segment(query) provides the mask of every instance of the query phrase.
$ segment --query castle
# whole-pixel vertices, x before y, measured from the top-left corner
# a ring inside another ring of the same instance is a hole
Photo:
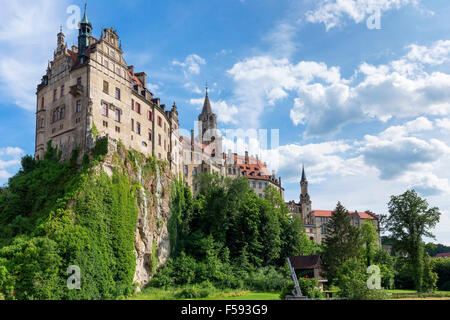
[[[332,210],[312,210],[312,202],[308,190],[308,180],[307,180],[304,167],[302,169],[302,175],[300,183],[300,187],[301,191],[298,204],[294,201],[286,202],[291,214],[298,216],[301,220],[305,229],[305,231],[309,238],[320,244],[327,235],[328,231],[327,225],[332,215]],[[349,213],[352,225],[360,227],[365,221],[371,221],[374,225],[379,235],[380,231],[379,216],[369,211],[361,212],[355,211]]]
[[[257,156],[239,155],[230,151],[226,153],[222,151],[223,139],[217,129],[217,116],[212,110],[207,87],[202,111],[198,118],[198,137],[194,136],[193,129],[190,137],[180,136],[177,106],[174,102],[170,110],[147,89],[146,72],[135,72],[134,67],[127,65],[123,57],[122,46],[116,31],[112,28],[103,30],[99,40],[92,36],[92,25],[87,19],[86,10],[79,25],[78,46],[67,47],[64,34],[60,31],[57,36],[57,48],[37,90],[35,158],[42,159],[49,141],[61,151],[63,159],[68,159],[75,148],[79,147],[82,154],[89,152],[99,137],[106,137],[113,141],[121,141],[126,147],[168,162],[173,175],[181,174],[194,194],[200,190],[197,178],[200,173],[214,173],[228,177],[246,177],[250,186],[261,199],[268,186],[276,188],[284,200],[284,189],[281,182],[281,177],[275,178],[275,172],[270,173],[265,162],[261,161]],[[333,211],[321,210],[312,210],[311,201],[308,191],[308,182],[303,168],[300,184],[301,190],[299,202],[291,201],[286,203],[292,215],[297,215],[301,220],[310,239],[320,244],[327,234],[327,223],[331,217]],[[370,211],[360,212],[350,212],[352,224],[359,226],[367,220],[372,221],[379,231],[379,217]]]
[[[261,197],[269,185],[275,187],[284,196],[280,178],[276,178],[274,172],[269,173],[266,164],[257,158],[248,155],[242,156],[230,151],[226,154],[222,152],[222,138],[217,130],[217,118],[212,110],[207,88],[203,109],[198,118],[199,122],[198,137],[191,129],[191,137],[180,136],[177,106],[174,102],[169,110],[147,87],[147,76],[145,72],[135,72],[134,66],[128,66],[123,57],[122,44],[116,31],[112,28],[104,29],[99,39],[92,36],[92,24],[88,21],[86,10],[79,26],[78,45],[68,49],[62,29],[57,36],[57,45],[53,59],[49,64],[46,72],[37,88],[36,125],[35,158],[42,159],[49,141],[61,151],[63,159],[68,159],[75,148],[79,147],[82,154],[88,153],[98,138],[105,137],[116,142],[121,141],[126,147],[168,162],[173,175],[182,174],[188,186],[196,193],[199,187],[196,178],[199,173],[217,173],[223,176],[237,177],[243,176],[248,178],[250,187]]]

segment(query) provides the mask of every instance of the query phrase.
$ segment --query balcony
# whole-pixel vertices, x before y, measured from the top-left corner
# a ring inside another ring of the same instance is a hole
[[[75,97],[80,96],[81,96],[84,90],[84,87],[80,84],[76,84],[70,87],[70,94]]]

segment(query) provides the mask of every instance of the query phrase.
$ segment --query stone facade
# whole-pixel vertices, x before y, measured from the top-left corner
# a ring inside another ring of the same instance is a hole
[[[285,202],[290,211],[291,215],[296,215],[302,220],[305,231],[309,238],[320,244],[327,235],[328,233],[327,225],[332,215],[332,210],[312,210],[311,202],[308,190],[308,181],[306,177],[305,171],[303,167],[300,185],[301,191],[298,203],[294,201]],[[351,224],[355,226],[361,226],[366,221],[371,221],[375,226],[376,230],[380,233],[379,218],[377,215],[369,211],[361,212],[355,211],[349,213],[351,220]]]
[[[168,161],[173,173],[178,173],[181,168],[181,149],[178,132],[179,126],[177,107],[175,102],[170,110],[146,88],[146,76],[144,72],[134,73],[134,66],[128,66],[123,57],[122,45],[114,28],[103,29],[99,40],[91,35],[92,26],[85,15],[80,23],[78,47],[72,46],[70,51],[64,41],[64,35],[61,31],[58,35],[57,48],[37,91],[36,128],[36,141],[35,158],[42,159],[49,141],[61,151],[64,159],[69,158],[73,149],[79,147],[82,154],[88,152],[94,145],[97,138],[107,136],[113,140],[120,141],[128,148]]]

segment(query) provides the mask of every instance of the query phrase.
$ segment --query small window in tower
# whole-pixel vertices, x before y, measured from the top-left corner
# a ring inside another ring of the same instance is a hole
[[[109,83],[107,81],[103,81],[103,92],[107,94],[109,93]]]
[[[108,110],[109,108],[107,103],[103,102],[102,105],[102,113],[103,111],[102,115],[107,117],[108,115]]]
[[[82,108],[81,100],[77,100],[76,103],[76,111],[77,113],[81,112],[81,106]]]
[[[141,126],[139,122],[137,122],[136,125],[136,133],[140,135],[141,133]]]
[[[118,100],[120,100],[121,95],[120,94],[120,89],[118,88],[116,88],[116,89],[115,93],[116,91],[115,98]]]
[[[121,120],[121,110],[119,109],[115,109],[115,121],[120,122]]]

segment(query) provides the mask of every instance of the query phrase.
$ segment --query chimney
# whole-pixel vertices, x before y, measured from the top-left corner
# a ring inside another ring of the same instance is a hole
[[[282,179],[280,175],[279,180],[279,185],[281,189],[281,185]]]
[[[245,164],[248,164],[249,162],[249,160],[248,151],[245,151]]]
[[[135,75],[142,84],[145,88],[147,84],[147,76],[145,72],[138,72],[140,73],[135,73]]]
[[[128,70],[131,74],[133,77],[134,75],[134,66],[130,65],[132,66],[127,66]]]

